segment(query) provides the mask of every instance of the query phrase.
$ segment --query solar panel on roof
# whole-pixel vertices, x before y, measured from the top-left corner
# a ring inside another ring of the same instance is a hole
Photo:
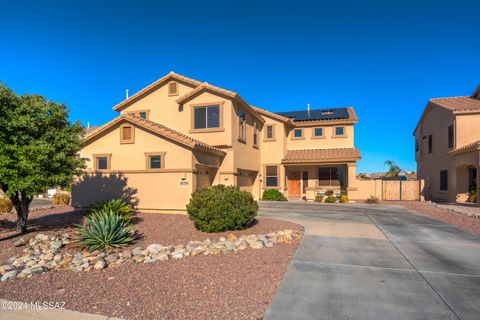
[[[348,110],[347,108],[333,108],[331,109],[324,109],[310,110],[309,114],[307,110],[301,111],[278,112],[276,113],[280,115],[289,118],[293,119],[295,121],[323,120],[338,119],[345,119],[349,117]]]

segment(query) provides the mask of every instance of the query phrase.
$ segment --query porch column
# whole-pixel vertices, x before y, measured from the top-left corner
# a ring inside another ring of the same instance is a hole
[[[346,164],[347,170],[347,191],[355,191],[357,190],[356,183],[356,162],[352,162],[354,163],[348,163]]]

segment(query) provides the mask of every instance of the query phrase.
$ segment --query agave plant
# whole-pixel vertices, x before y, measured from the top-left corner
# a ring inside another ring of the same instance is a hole
[[[111,210],[105,210],[103,211],[96,211],[90,214],[86,219],[85,225],[77,225],[76,231],[77,231],[80,237],[80,243],[90,251],[92,251],[109,248],[126,246],[138,238],[138,236],[135,232],[132,227],[128,226],[128,222],[123,220],[122,217]]]
[[[121,199],[111,199],[113,200],[108,200],[97,204],[93,207],[87,215],[88,216],[95,212],[106,211],[111,211],[120,216],[121,216],[122,220],[127,221],[125,222],[130,222],[133,217],[134,210],[132,206],[123,200]]]

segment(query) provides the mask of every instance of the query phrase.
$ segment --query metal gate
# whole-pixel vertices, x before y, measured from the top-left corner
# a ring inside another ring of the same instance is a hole
[[[382,180],[382,200],[401,200],[420,201],[420,181],[412,181],[390,180]]]

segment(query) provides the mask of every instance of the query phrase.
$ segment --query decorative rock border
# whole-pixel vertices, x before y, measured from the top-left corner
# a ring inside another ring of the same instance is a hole
[[[425,203],[436,208],[460,214],[466,215],[471,217],[480,218],[480,208],[475,206],[473,205],[475,204],[470,205],[452,204],[444,203],[446,204],[440,203],[438,203],[430,201],[426,201]]]
[[[202,241],[190,241],[186,244],[163,246],[159,244],[151,244],[146,247],[137,247],[132,250],[128,249],[112,249],[107,252],[100,251],[90,252],[84,250],[72,252],[59,252],[62,247],[77,241],[74,233],[66,233],[50,237],[43,234],[39,234],[29,240],[22,238],[15,242],[14,246],[27,246],[23,251],[26,255],[10,257],[8,265],[0,266],[1,282],[17,278],[27,278],[33,275],[55,270],[87,271],[96,270],[101,270],[108,267],[112,267],[131,262],[140,263],[152,263],[158,261],[164,261],[172,259],[181,259],[189,256],[222,254],[238,252],[249,248],[254,249],[270,248],[279,243],[292,243],[299,240],[302,236],[301,232],[288,229],[261,235],[243,235],[238,237],[233,234],[214,240],[207,239]]]

